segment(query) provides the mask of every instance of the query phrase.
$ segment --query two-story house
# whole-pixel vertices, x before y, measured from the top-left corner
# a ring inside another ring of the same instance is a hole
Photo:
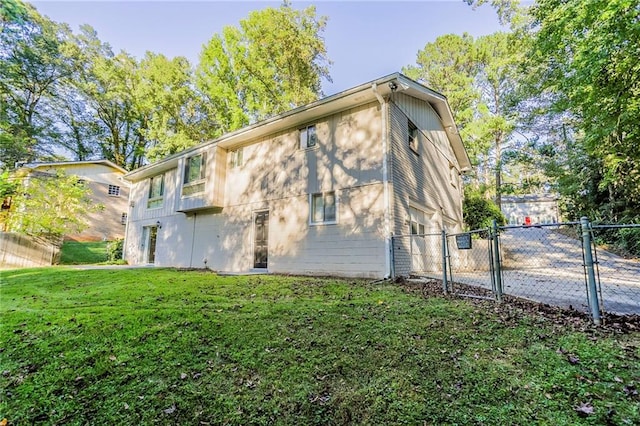
[[[91,200],[96,204],[105,207],[98,211],[91,213],[85,218],[88,225],[87,229],[77,234],[65,235],[65,239],[84,241],[94,241],[123,239],[128,211],[129,184],[121,179],[128,171],[108,160],[101,159],[97,160],[28,163],[20,165],[20,170],[24,171],[28,179],[35,176],[47,176],[54,177],[59,170],[68,175],[75,175],[89,187]]]
[[[462,191],[460,175],[470,164],[445,97],[400,74],[396,73],[353,88],[206,142],[129,173],[124,177],[132,183],[129,217],[125,241],[125,255],[130,264],[154,264],[164,266],[209,268],[226,272],[267,271],[277,273],[336,275],[379,278],[410,273],[409,251],[392,245],[391,235],[462,229]]]

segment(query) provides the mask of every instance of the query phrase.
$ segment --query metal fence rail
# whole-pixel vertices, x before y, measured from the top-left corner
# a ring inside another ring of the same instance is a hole
[[[506,294],[556,306],[569,307],[589,312],[595,323],[599,323],[604,312],[620,314],[640,314],[640,224],[619,225],[603,224],[593,225],[584,217],[580,222],[527,226],[507,226],[490,228],[455,234],[402,235],[393,237],[395,275],[414,276],[442,279],[444,291],[460,293],[463,288],[478,288],[478,295],[491,294],[498,302]]]

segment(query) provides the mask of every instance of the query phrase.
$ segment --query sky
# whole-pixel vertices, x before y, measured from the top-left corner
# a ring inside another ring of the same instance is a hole
[[[488,6],[473,9],[462,0],[382,1],[335,1],[317,0],[313,2],[292,0],[293,8],[300,8],[315,5],[318,16],[328,16],[328,22],[324,34],[328,57],[333,63],[330,67],[331,82],[323,81],[323,93],[327,96],[392,73],[401,71],[404,66],[415,64],[417,52],[440,35],[451,33],[461,34],[467,32],[475,37],[501,30],[494,10]],[[69,24],[75,32],[81,24],[89,24],[97,31],[99,39],[110,44],[115,52],[124,50],[140,59],[147,50],[171,57],[184,56],[196,65],[202,46],[225,26],[235,25],[251,11],[281,5],[280,1],[114,1],[42,1],[30,1],[40,12],[55,21]]]

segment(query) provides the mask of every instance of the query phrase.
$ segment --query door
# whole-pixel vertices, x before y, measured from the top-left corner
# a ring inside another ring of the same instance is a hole
[[[155,261],[156,248],[157,232],[157,226],[143,227],[143,246],[145,249],[144,253],[144,257],[145,263],[153,264]]]
[[[268,244],[269,222],[269,212],[255,212],[254,227],[254,233],[255,237],[254,248],[254,268],[267,268],[268,262]]]

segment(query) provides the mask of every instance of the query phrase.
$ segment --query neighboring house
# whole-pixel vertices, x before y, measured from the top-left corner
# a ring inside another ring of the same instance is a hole
[[[95,204],[100,204],[104,206],[102,210],[89,214],[87,220],[89,227],[79,234],[65,235],[65,239],[84,241],[113,240],[123,238],[127,219],[129,191],[129,184],[121,179],[126,174],[126,170],[107,160],[89,160],[83,161],[30,163],[21,165],[20,170],[26,170],[27,178],[39,175],[55,175],[60,170],[69,175],[75,175],[91,189],[91,198]]]
[[[254,270],[278,273],[335,275],[379,278],[410,273],[409,247],[391,247],[392,235],[462,229],[462,191],[460,175],[470,164],[445,97],[397,72],[225,135],[129,173],[124,177],[133,183],[124,255],[130,264],[154,264],[164,266],[209,268],[220,271],[239,272]],[[394,253],[405,253],[407,258],[394,257]]]
[[[544,195],[502,196],[502,211],[510,225],[554,224],[560,222],[560,214],[557,197],[549,194]]]

